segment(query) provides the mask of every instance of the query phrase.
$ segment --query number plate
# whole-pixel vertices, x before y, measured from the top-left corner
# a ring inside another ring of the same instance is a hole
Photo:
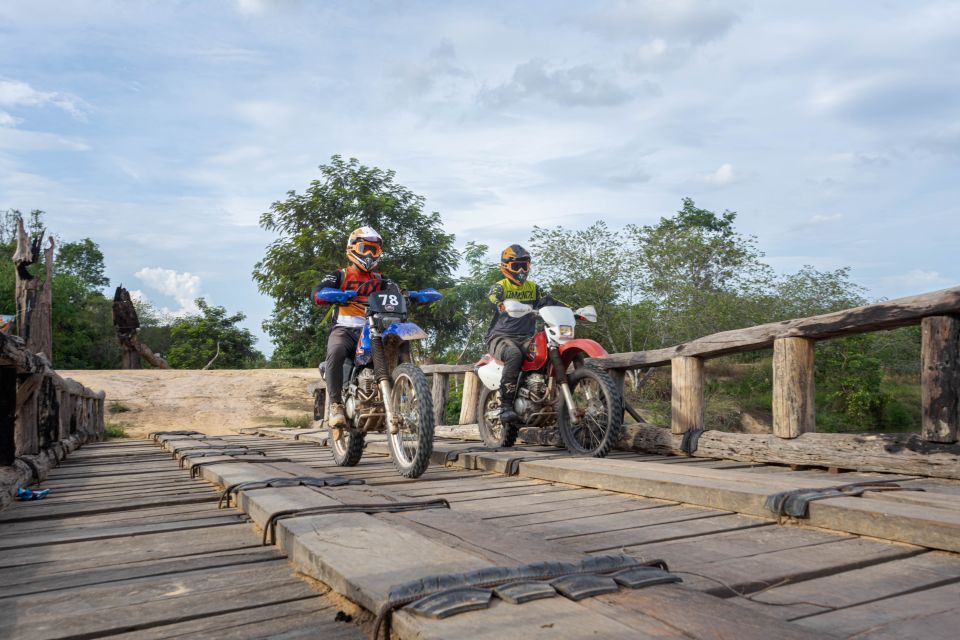
[[[380,291],[370,295],[368,299],[368,305],[371,311],[375,313],[379,313],[402,314],[406,312],[406,305],[405,300],[399,288],[396,284],[391,284]]]

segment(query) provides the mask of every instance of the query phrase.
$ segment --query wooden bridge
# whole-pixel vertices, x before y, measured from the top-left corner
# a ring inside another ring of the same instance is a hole
[[[359,466],[334,467],[323,429],[266,429],[220,438],[193,432],[158,433],[150,440],[78,444],[102,436],[103,396],[61,380],[36,356],[25,355],[9,337],[2,344],[0,453],[10,462],[0,478],[40,476],[51,494],[42,501],[17,503],[0,513],[0,638],[170,638],[193,633],[205,637],[359,638],[388,631],[398,638],[955,638],[960,625],[960,455],[956,444],[960,382],[960,288],[848,311],[710,336],[672,349],[610,356],[597,362],[614,371],[670,365],[673,372],[673,428],[630,423],[619,450],[604,460],[573,458],[549,444],[551,434],[524,432],[525,446],[495,452],[471,440],[471,371],[439,364],[424,368],[433,375],[435,401],[442,400],[452,376],[462,376],[466,409],[438,442],[430,469],[416,482],[399,477],[390,465],[384,440],[371,435]],[[920,435],[817,434],[813,414],[813,340],[922,323],[924,422]],[[703,432],[704,359],[748,349],[774,349],[774,435]],[[440,588],[461,590],[425,598]]]

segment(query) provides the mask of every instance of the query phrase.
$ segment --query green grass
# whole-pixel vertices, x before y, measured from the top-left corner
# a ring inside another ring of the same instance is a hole
[[[124,438],[128,436],[125,430],[126,425],[123,423],[119,423],[105,422],[105,436],[109,438]]]
[[[293,418],[289,417],[283,417],[282,422],[283,426],[289,428],[308,428],[313,426],[313,416],[310,414],[305,414]]]
[[[109,404],[108,409],[109,414],[115,414],[128,412],[132,410],[130,407],[119,402],[115,401]]]

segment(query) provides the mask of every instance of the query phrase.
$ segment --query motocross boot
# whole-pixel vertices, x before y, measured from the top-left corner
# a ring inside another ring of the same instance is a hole
[[[331,403],[329,409],[329,426],[333,429],[341,429],[346,426],[346,419],[344,411],[344,407],[342,403]]]
[[[517,384],[502,383],[499,392],[501,408],[499,417],[502,424],[511,423],[518,421],[519,417],[514,408],[517,390]]]

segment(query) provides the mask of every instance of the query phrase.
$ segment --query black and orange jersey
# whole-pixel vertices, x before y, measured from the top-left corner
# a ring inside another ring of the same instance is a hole
[[[378,290],[383,279],[380,273],[363,271],[351,265],[343,269],[339,269],[328,273],[314,289],[311,299],[316,301],[316,293],[324,288],[333,288],[345,291],[357,291],[364,283],[371,282],[376,283],[367,293],[371,293]],[[359,295],[350,302],[340,305],[336,312],[336,324],[341,326],[356,327],[365,325],[365,308],[368,295]]]

